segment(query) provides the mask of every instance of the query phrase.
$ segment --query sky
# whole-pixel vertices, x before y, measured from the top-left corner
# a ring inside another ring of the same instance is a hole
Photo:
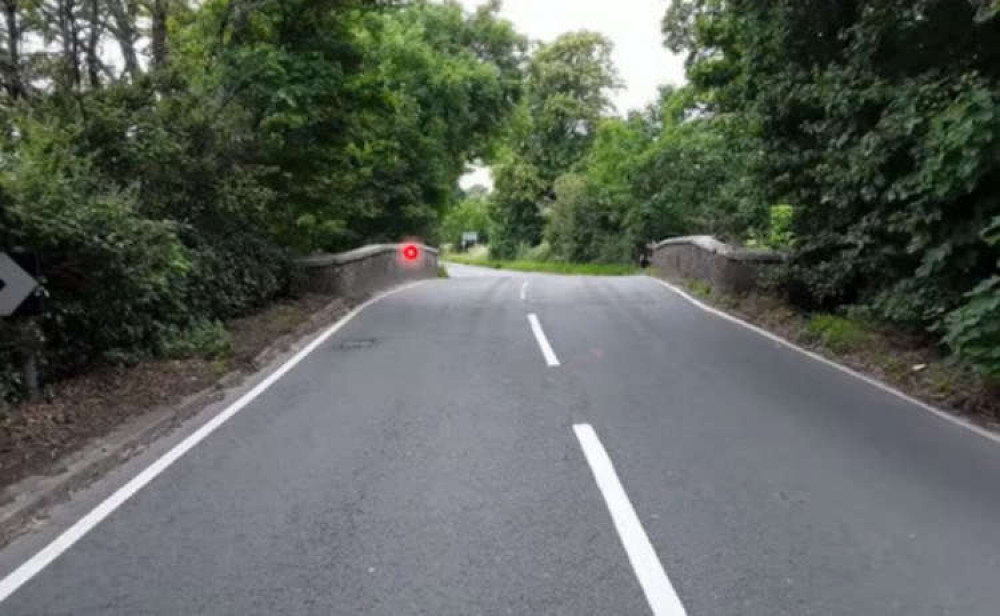
[[[669,0],[504,0],[501,15],[513,22],[517,30],[533,40],[547,42],[565,32],[584,29],[601,32],[615,44],[613,58],[625,87],[612,97],[619,113],[623,114],[632,109],[639,109],[656,99],[658,86],[662,84],[680,85],[685,82],[682,57],[672,54],[662,46],[661,20],[669,4]],[[476,184],[492,185],[487,169],[479,169],[462,178],[461,185],[466,188]],[[482,4],[486,0],[459,0],[470,11]]]

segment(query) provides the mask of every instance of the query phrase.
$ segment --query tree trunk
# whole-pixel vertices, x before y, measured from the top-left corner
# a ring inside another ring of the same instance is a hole
[[[101,86],[101,77],[102,63],[98,54],[98,47],[102,31],[99,7],[99,0],[88,0],[88,5],[89,13],[88,17],[89,23],[89,29],[86,54],[89,84],[92,89],[99,89]]]
[[[21,73],[21,60],[20,56],[21,34],[17,13],[17,0],[3,0],[5,22],[8,35],[8,56],[7,61],[9,65],[4,68],[6,82],[4,85],[9,95],[15,99],[23,97],[25,93]]]
[[[152,39],[151,43],[152,53],[152,64],[154,69],[160,69],[166,66],[168,60],[167,39],[167,30],[168,0],[154,0],[152,8]]]
[[[62,42],[62,48],[64,80],[64,86],[70,90],[79,90],[81,82],[81,73],[79,63],[79,46],[78,29],[75,17],[75,0],[60,0],[58,20]]]
[[[118,42],[124,62],[124,72],[134,81],[139,74],[140,69],[135,44],[137,37],[136,21],[138,12],[138,4],[136,0],[112,0],[110,4],[114,25],[112,30]]]

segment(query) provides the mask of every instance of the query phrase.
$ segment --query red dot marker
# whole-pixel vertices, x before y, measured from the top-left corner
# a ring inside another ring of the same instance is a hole
[[[402,250],[402,255],[406,261],[416,261],[419,256],[419,250],[417,246],[411,244],[405,245]]]

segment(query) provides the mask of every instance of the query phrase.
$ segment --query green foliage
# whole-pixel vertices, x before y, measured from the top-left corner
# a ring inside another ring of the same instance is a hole
[[[709,297],[712,292],[712,287],[708,282],[695,279],[685,280],[685,287],[695,296],[704,299]]]
[[[11,4],[20,27],[19,58],[7,37],[0,109],[0,247],[20,246],[40,256],[46,300],[39,322],[44,336],[42,372],[53,379],[98,360],[129,361],[150,354],[220,356],[228,345],[220,320],[242,315],[287,292],[296,273],[293,255],[409,236],[432,236],[442,215],[455,199],[455,184],[470,160],[489,155],[521,97],[524,38],[499,16],[497,2],[466,14],[457,3],[350,0],[265,0],[250,6],[228,0],[200,3],[170,2],[167,16],[119,13],[114,3],[94,3],[97,13],[51,14],[30,3]],[[17,345],[6,328],[0,332],[0,398],[17,395]],[[135,38],[146,18],[153,20],[153,57],[149,70],[136,61]],[[99,49],[116,46],[124,59],[124,67],[100,66]],[[97,35],[84,41],[49,36],[64,26]],[[478,204],[478,227],[486,231],[484,204]],[[36,53],[35,38],[51,46]]]
[[[651,142],[642,118],[634,117],[629,120],[605,119],[598,127],[593,145],[579,166],[579,172],[567,174],[557,179],[554,187],[555,199],[550,210],[545,234],[555,256],[568,261],[632,262],[643,242],[640,216],[635,207],[634,181],[637,164]]]
[[[548,212],[545,234],[557,258],[575,261],[634,261],[645,245],[666,237],[694,233],[710,233],[738,243],[747,238],[767,234],[768,218],[749,176],[753,136],[731,116],[696,117],[695,100],[690,90],[664,88],[659,104],[643,113],[634,113],[626,120],[613,118],[602,121],[590,150],[573,171],[556,180],[553,191],[555,197]]]
[[[186,329],[182,330],[172,327],[162,332],[158,343],[157,353],[162,356],[173,359],[180,359],[194,357],[199,357],[209,359],[216,359],[225,357],[231,353],[232,343],[228,332],[220,321],[198,320],[193,323]]]
[[[554,195],[554,183],[559,176],[571,171],[588,152],[601,121],[612,108],[608,93],[620,84],[611,59],[611,44],[604,36],[591,32],[576,32],[562,35],[552,42],[537,49],[530,59],[526,73],[524,102],[512,118],[502,151],[495,159],[496,186],[490,202],[491,234],[491,255],[498,258],[513,258],[522,244],[533,246],[542,240],[543,215]]]
[[[488,212],[490,223],[490,255],[495,258],[513,258],[517,254],[519,245],[524,244],[535,245],[541,238],[543,221],[539,210],[538,203],[546,189],[536,167],[516,156],[503,161],[494,168],[495,180],[495,189],[490,198]]]
[[[522,153],[537,168],[543,181],[550,184],[560,175],[571,169],[587,152],[602,118],[613,109],[608,93],[620,85],[616,70],[611,59],[612,45],[608,39],[598,33],[582,31],[562,35],[551,43],[541,46],[532,56],[527,70],[525,104],[531,120],[531,130],[521,147]]]
[[[1000,275],[994,275],[979,284],[971,291],[965,295],[965,301],[961,306],[950,313],[944,318],[945,343],[957,354],[970,360],[984,372],[995,377],[1000,375]],[[983,234],[983,239],[992,246],[1000,245],[1000,216],[996,216]],[[996,263],[1000,271],[1000,258]]]
[[[259,162],[278,171],[267,176],[268,189],[283,196],[283,206],[274,209],[271,227],[281,243],[303,252],[342,249],[364,241],[431,235],[454,193],[453,188],[467,161],[485,154],[521,94],[519,59],[526,41],[496,15],[498,7],[489,5],[468,16],[457,3],[412,2],[402,10],[360,12],[347,9],[357,3],[342,0],[265,2],[249,21],[231,20],[227,3],[204,11],[205,29],[229,34],[215,61],[216,78],[249,115]]]
[[[730,114],[714,114],[700,115],[690,92],[665,90],[658,122],[663,126],[655,141],[639,162],[634,191],[639,204],[644,239],[654,241],[675,235],[710,234],[735,243],[740,243],[767,225],[767,212],[750,177],[755,138],[751,128],[738,116]]]
[[[858,349],[864,346],[868,337],[866,326],[859,321],[845,317],[826,314],[818,314],[811,317],[806,324],[806,337],[836,352],[842,353]]]
[[[630,261],[649,242],[676,235],[711,233],[733,243],[748,243],[790,251],[790,264],[769,278],[803,307],[824,310],[859,304],[873,317],[912,329],[939,332],[952,350],[991,373],[997,372],[997,326],[1000,199],[1000,16],[991,2],[872,0],[848,4],[818,1],[726,2],[719,0],[673,0],[663,22],[664,42],[675,52],[685,52],[689,87],[663,90],[658,105],[624,119],[606,117],[606,92],[614,86],[614,70],[599,39],[585,34],[568,36],[536,51],[527,69],[525,101],[508,131],[497,191],[491,204],[493,256],[511,257],[544,239],[548,258],[567,261]],[[848,323],[823,317],[814,324],[818,336],[833,346],[856,343]]]
[[[794,237],[793,229],[794,215],[794,208],[790,205],[784,204],[772,206],[769,211],[769,224],[767,240],[767,246],[772,249],[785,250],[791,247]]]
[[[996,342],[991,324],[993,280],[997,272],[998,246],[983,239],[1000,208],[1000,46],[1000,19],[989,3],[937,0],[842,3],[786,1],[766,3],[674,0],[664,22],[664,35],[671,49],[687,52],[688,76],[698,99],[712,115],[734,114],[754,128],[757,152],[747,170],[766,201],[795,203],[791,262],[785,276],[792,299],[809,308],[830,308],[844,304],[866,304],[875,316],[911,328],[947,332],[945,341],[956,351],[992,371],[990,355]]]
[[[49,309],[42,317],[47,346],[53,350],[49,360],[58,365],[75,363],[98,349],[149,344],[157,334],[158,322],[181,319],[185,310],[178,288],[182,286],[192,264],[180,241],[176,222],[146,218],[139,212],[135,189],[123,190],[108,185],[95,170],[92,161],[75,153],[80,130],[76,127],[25,119],[17,124],[22,135],[15,156],[5,157],[0,168],[0,194],[5,203],[0,213],[0,245],[29,247],[40,254]]]
[[[967,301],[960,307],[947,315],[944,322],[946,327],[945,343],[957,354],[970,360],[988,374],[1000,377],[1000,276],[994,276],[982,282],[966,296]]]
[[[630,237],[620,231],[620,221],[615,218],[615,210],[600,199],[600,191],[591,190],[593,185],[584,176],[568,174],[557,179],[554,187],[556,198],[550,209],[545,235],[554,257],[570,262],[627,262],[631,260],[634,247]]]
[[[551,246],[548,242],[542,241],[539,245],[532,247],[526,247],[522,246],[522,250],[519,250],[518,256],[518,260],[537,262],[550,261],[554,258]]]
[[[462,233],[467,232],[478,232],[481,244],[488,241],[489,220],[487,196],[471,196],[465,198],[450,208],[443,218],[439,230],[439,236],[442,241],[457,246],[461,245]]]

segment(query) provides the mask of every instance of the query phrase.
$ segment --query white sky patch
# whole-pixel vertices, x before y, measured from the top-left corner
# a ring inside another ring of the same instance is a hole
[[[460,178],[459,182],[460,186],[463,190],[468,190],[477,185],[481,185],[492,191],[494,184],[492,174],[489,167],[477,166],[472,166],[468,172]]]
[[[549,42],[566,32],[585,29],[602,33],[614,43],[614,62],[626,86],[612,97],[620,113],[642,108],[656,100],[658,86],[664,84],[682,85],[686,82],[682,57],[671,53],[662,45],[661,22],[669,4],[668,0],[504,0],[501,15],[510,20],[518,31],[537,41]],[[483,4],[485,0],[459,0],[468,11]]]

